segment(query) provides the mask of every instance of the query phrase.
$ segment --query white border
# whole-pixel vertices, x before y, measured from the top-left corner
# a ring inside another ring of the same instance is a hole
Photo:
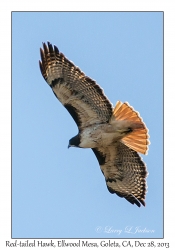
[[[0,66],[1,73],[0,110],[1,117],[0,128],[0,170],[1,168],[0,180],[0,247],[5,248],[5,240],[11,240],[11,62],[11,11],[50,11],[58,9],[60,11],[123,11],[164,11],[164,67],[164,75],[165,79],[164,84],[164,108],[165,106],[164,121],[165,126],[164,129],[164,157],[165,161],[164,166],[165,175],[164,188],[164,212],[164,240],[155,240],[155,242],[169,242],[172,249],[174,244],[175,245],[173,237],[174,233],[174,226],[173,222],[174,214],[174,171],[175,167],[174,160],[175,149],[174,144],[174,130],[175,113],[174,109],[175,89],[175,22],[175,16],[174,12],[175,3],[172,1],[149,0],[145,1],[135,0],[119,0],[101,1],[97,0],[81,1],[64,0],[64,2],[56,0],[47,2],[33,1],[28,2],[24,1],[9,0],[1,3],[0,18],[0,28],[1,34],[0,43],[1,47]],[[147,242],[151,240],[139,240],[142,242]],[[75,240],[67,240],[67,242],[72,242]],[[91,240],[91,242],[96,242],[99,240]],[[47,240],[43,240],[43,242],[47,242]]]

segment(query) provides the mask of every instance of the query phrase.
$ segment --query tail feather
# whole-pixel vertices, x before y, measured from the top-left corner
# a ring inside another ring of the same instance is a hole
[[[132,122],[133,122],[133,128],[135,124],[135,129],[129,134],[122,138],[121,141],[123,143],[127,146],[134,150],[143,154],[147,154],[148,148],[148,146],[150,143],[148,139],[149,137],[148,130],[145,124],[139,114],[139,113],[134,110],[127,102],[123,103],[119,101],[118,101],[113,111],[113,114],[110,121],[112,123],[116,121],[117,120],[126,120]]]

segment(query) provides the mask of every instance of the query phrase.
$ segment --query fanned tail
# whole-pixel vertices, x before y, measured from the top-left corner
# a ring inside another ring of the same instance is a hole
[[[150,143],[148,139],[149,137],[148,130],[145,124],[139,114],[139,113],[134,110],[127,102],[123,103],[120,101],[119,100],[116,104],[115,108],[113,110],[113,114],[111,118],[111,123],[115,121],[116,120],[124,120],[128,121],[133,122],[133,128],[135,124],[135,128],[132,132],[121,139],[121,142],[135,151],[143,154],[147,154],[148,150],[148,146]]]

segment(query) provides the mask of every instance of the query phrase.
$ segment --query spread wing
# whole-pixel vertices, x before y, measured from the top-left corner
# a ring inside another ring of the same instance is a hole
[[[103,174],[104,174],[108,190],[112,193],[116,193],[118,196],[123,197],[132,204],[135,204],[140,207],[142,203],[145,206],[146,185],[146,178],[147,174],[146,167],[138,153],[125,145],[119,141],[112,146],[105,148],[98,148],[92,149],[96,156],[98,160]]]
[[[85,127],[94,124],[100,123],[104,123],[108,122],[112,114],[112,105],[104,94],[102,89],[97,85],[95,81],[86,76],[82,71],[66,58],[63,54],[59,52],[58,48],[55,46],[53,47],[48,41],[48,46],[43,42],[43,49],[40,49],[41,57],[41,61],[39,61],[41,73],[46,81],[50,86],[56,96],[59,100],[69,112],[73,118],[80,130]]]

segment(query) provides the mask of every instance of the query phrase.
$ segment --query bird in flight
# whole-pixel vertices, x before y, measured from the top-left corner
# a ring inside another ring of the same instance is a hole
[[[68,147],[91,148],[95,155],[98,161],[106,182],[107,187],[110,193],[115,193],[120,197],[124,197],[127,201],[140,207],[141,205],[145,206],[145,198],[147,190],[146,178],[148,174],[146,167],[138,153],[146,154],[148,150],[149,140],[148,130],[141,117],[127,102],[123,103],[119,100],[114,108],[105,95],[101,87],[93,80],[87,76],[76,66],[61,53],[59,51],[57,47],[48,42],[43,44],[43,48],[40,49],[41,59],[39,62],[41,72],[43,77],[51,88],[55,95],[58,99],[68,111],[74,120],[78,127],[78,134],[69,140]]]

